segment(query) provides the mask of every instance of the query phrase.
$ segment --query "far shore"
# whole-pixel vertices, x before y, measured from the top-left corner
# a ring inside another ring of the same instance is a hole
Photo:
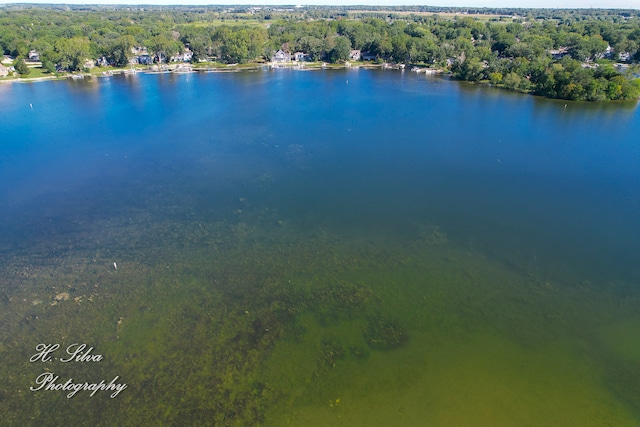
[[[96,68],[89,72],[67,73],[34,77],[0,78],[0,83],[22,83],[69,79],[81,79],[87,77],[106,77],[119,74],[134,74],[138,73],[151,74],[167,73],[182,74],[195,72],[220,73],[247,71],[253,71],[273,69],[313,70],[332,69],[356,69],[360,68],[371,69],[384,69],[407,70],[419,73],[437,74],[445,72],[444,70],[417,66],[407,66],[401,64],[356,62],[352,63],[332,64],[319,62],[305,63],[289,62],[291,63],[260,63],[238,64],[199,64],[195,65],[189,64],[177,64],[146,66],[136,66],[129,68]]]

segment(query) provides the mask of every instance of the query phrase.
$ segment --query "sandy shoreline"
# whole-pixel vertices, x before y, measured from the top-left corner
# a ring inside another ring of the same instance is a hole
[[[24,83],[44,81],[64,79],[66,77],[60,76],[41,76],[43,77],[28,78],[6,79],[0,79],[0,84],[7,83]]]

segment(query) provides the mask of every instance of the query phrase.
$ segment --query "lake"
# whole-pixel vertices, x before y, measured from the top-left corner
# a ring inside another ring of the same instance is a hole
[[[635,103],[590,104],[550,100],[406,71],[349,69],[313,71],[282,70],[230,73],[124,75],[80,80],[0,85],[0,378],[0,411],[8,425],[133,425],[478,426],[639,425],[640,413],[640,111]]]

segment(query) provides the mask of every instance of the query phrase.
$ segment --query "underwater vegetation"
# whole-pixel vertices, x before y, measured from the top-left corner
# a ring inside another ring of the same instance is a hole
[[[350,242],[320,230],[305,231],[265,218],[269,226],[246,221],[187,224],[157,223],[136,235],[127,230],[129,239],[114,231],[115,243],[108,252],[81,247],[56,253],[27,251],[3,258],[6,274],[0,293],[0,356],[4,362],[0,368],[0,409],[7,425],[47,424],[48,420],[75,425],[184,425],[239,426],[295,423],[356,425],[369,423],[373,404],[377,419],[407,406],[408,410],[396,416],[410,423],[413,417],[449,417],[436,409],[442,404],[470,405],[476,395],[502,399],[501,394],[522,396],[527,408],[550,409],[548,422],[560,416],[555,410],[558,399],[539,399],[539,392],[527,394],[532,380],[541,391],[549,385],[583,389],[582,394],[564,398],[562,405],[588,425],[592,415],[575,412],[591,404],[606,419],[629,420],[640,402],[629,397],[624,405],[607,393],[610,388],[623,396],[634,396],[639,379],[632,371],[637,362],[636,345],[621,345],[635,323],[617,323],[613,313],[634,311],[638,299],[606,295],[585,280],[572,284],[530,273],[526,265],[500,264],[453,242],[438,226],[418,226],[414,241]],[[70,400],[62,393],[28,391],[44,368],[64,378],[90,381],[117,376],[129,387],[113,399],[79,393]],[[65,345],[84,341],[105,358],[93,365],[29,364],[29,359],[38,343],[53,341]],[[530,361],[528,348],[544,348],[554,342],[573,342],[578,339],[592,347],[590,357],[606,368],[599,374],[612,384],[607,389],[598,386],[587,362],[572,360],[573,350],[555,356],[559,362],[549,363],[545,356]],[[516,379],[533,375],[518,367],[534,365],[538,373],[520,389]],[[505,421],[518,420],[528,411],[516,405]],[[474,367],[479,363],[499,379],[479,377]],[[467,411],[470,417],[487,409],[484,403]],[[514,384],[515,390],[495,388],[495,384]],[[600,327],[602,323],[612,322],[610,329]],[[603,330],[597,335],[584,331]]]

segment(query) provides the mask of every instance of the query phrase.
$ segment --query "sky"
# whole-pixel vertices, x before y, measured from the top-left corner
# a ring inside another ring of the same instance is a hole
[[[336,6],[345,5],[418,5],[441,6],[470,7],[478,8],[483,7],[540,8],[611,8],[640,9],[640,0],[425,0],[311,0],[184,0],[0,0],[0,4],[19,3],[98,4],[152,4],[165,5],[169,4],[192,5],[221,4],[229,5],[242,4],[267,5],[309,5],[307,4]]]

